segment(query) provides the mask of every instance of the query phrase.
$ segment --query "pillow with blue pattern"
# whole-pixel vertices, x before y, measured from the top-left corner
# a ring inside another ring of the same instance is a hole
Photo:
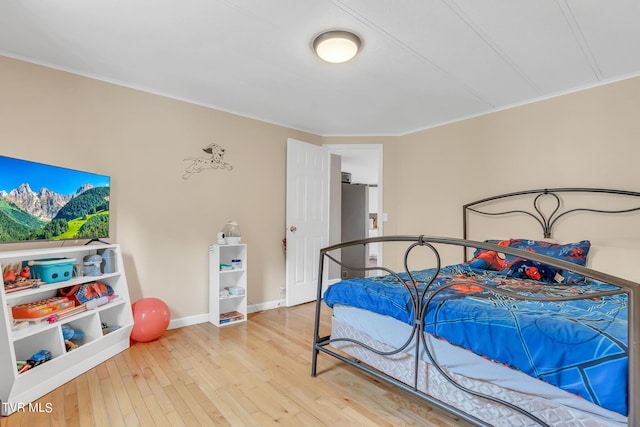
[[[520,239],[510,239],[509,243],[509,247],[523,250],[551,257],[576,264],[581,266],[585,266],[587,262],[587,256],[591,245],[590,241],[586,240],[574,243],[564,244],[560,244],[543,241]],[[555,283],[570,284],[580,284],[585,282],[585,277],[579,274],[565,270],[558,270],[553,279]],[[521,262],[523,258],[505,254],[505,261],[500,273],[508,275],[510,271],[513,272],[512,266],[516,263]]]

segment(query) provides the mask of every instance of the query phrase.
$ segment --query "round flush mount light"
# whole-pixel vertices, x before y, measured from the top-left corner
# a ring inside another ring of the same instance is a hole
[[[356,35],[347,31],[336,30],[322,33],[315,38],[313,42],[313,47],[318,56],[325,61],[332,63],[342,63],[350,60],[357,54],[361,46],[361,39]]]

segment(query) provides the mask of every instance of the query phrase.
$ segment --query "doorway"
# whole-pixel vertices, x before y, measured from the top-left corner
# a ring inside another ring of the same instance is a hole
[[[368,234],[364,237],[374,237],[383,235],[384,216],[383,211],[383,144],[326,144],[323,146],[330,154],[340,156],[341,171],[350,174],[351,185],[365,185],[368,189],[368,209],[369,215]],[[369,245],[367,266],[383,266],[383,260],[382,245],[379,243]],[[330,220],[329,244],[339,243],[341,232],[335,228],[341,228],[341,222]],[[330,182],[329,187],[336,188],[336,182]],[[331,181],[336,180],[335,175],[332,175]]]

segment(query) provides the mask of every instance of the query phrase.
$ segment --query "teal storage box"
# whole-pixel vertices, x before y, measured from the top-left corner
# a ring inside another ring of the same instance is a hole
[[[68,258],[52,258],[48,259],[45,259],[30,261],[26,264],[30,267],[31,277],[39,279],[46,283],[54,283],[68,280],[72,278],[73,270],[76,260]]]

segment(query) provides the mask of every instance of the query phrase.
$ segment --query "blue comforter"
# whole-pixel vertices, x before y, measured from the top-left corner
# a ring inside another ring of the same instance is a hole
[[[615,289],[611,285],[595,282],[579,285],[554,285],[528,280],[507,278],[486,270],[477,270],[465,265],[454,265],[442,269],[425,298],[445,283],[457,283],[435,295],[428,308],[425,318],[425,331],[494,361],[510,366],[622,415],[627,415],[627,294],[573,301],[545,302],[520,300],[488,291],[474,284],[479,283],[532,296],[556,296],[586,294],[601,290]],[[329,286],[324,295],[324,300],[331,308],[335,304],[349,305],[392,317],[409,324],[414,324],[414,308],[405,286],[392,276],[363,279],[349,279]],[[434,268],[413,273],[420,291],[433,276]],[[401,279],[409,281],[405,273]]]

